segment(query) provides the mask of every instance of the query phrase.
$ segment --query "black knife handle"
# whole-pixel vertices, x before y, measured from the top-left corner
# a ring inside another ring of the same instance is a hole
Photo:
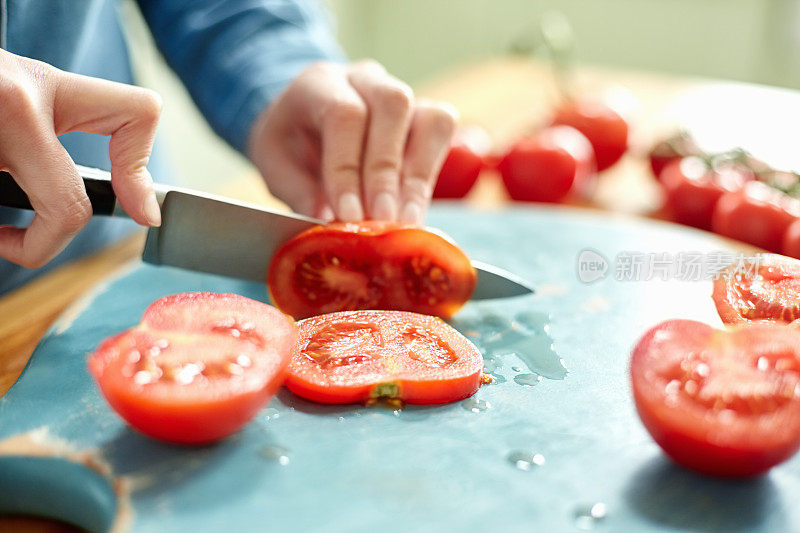
[[[112,215],[116,204],[116,197],[111,186],[110,173],[99,169],[76,165],[83,182],[93,210],[93,215]],[[33,209],[27,195],[9,173],[0,171],[0,206],[23,209]]]

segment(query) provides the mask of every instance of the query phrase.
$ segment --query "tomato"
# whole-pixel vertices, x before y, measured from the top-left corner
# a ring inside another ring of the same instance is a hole
[[[660,179],[661,174],[665,167],[673,162],[678,161],[685,157],[703,155],[702,151],[697,145],[693,138],[688,132],[680,131],[672,136],[656,143],[651,149],[648,155],[651,169],[654,176]]]
[[[275,306],[297,318],[345,310],[374,309],[393,309],[447,317],[455,313],[470,297],[476,285],[477,275],[465,253],[443,234],[409,225],[376,221],[366,221],[357,223],[337,223],[315,227],[303,232],[284,245],[272,259],[267,279],[270,294]]]
[[[111,407],[134,428],[151,437],[180,444],[200,444],[222,439],[243,427],[268,402],[282,382],[297,335],[296,327],[291,319],[269,305],[233,294],[185,293],[160,298],[147,308],[139,325],[106,339],[88,359],[89,370]]]
[[[784,236],[789,226],[800,216],[800,201],[789,196],[761,182],[750,182],[738,191],[725,193],[718,201],[712,217],[712,229],[718,234],[745,242],[773,252],[781,252]]]
[[[597,171],[602,171],[616,163],[628,149],[628,124],[622,116],[604,103],[588,100],[581,101],[572,101],[557,111],[552,121],[552,125],[563,125],[570,126],[580,131],[589,141],[592,145],[595,157]]]
[[[787,323],[800,319],[800,261],[773,254],[762,254],[748,260],[748,264],[744,268],[733,264],[714,281],[713,298],[719,315],[726,324],[733,324],[751,321],[760,321],[764,320]]]
[[[374,399],[391,399],[413,404],[439,404],[463,399],[475,393],[480,385],[483,362],[482,356],[472,343],[439,318],[407,312],[371,310],[334,313],[306,319],[299,323],[299,339],[291,359],[286,385],[294,394],[316,402],[335,404],[362,402]]]
[[[708,325],[692,321],[674,320],[663,323],[648,331],[633,350],[630,370],[634,398],[639,415],[645,427],[667,455],[683,466],[707,474],[731,477],[754,476],[793,456],[800,443],[800,330],[772,324],[756,324],[733,330],[715,330]]]
[[[448,154],[440,171],[433,193],[433,198],[462,198],[470,191],[484,167],[485,159],[488,155],[491,147],[491,139],[485,130],[476,126],[471,126],[458,129],[455,134]]]
[[[668,164],[661,173],[660,178],[665,195],[665,203],[673,221],[706,230],[711,228],[712,215],[717,202],[725,192],[736,191],[742,187],[745,182],[752,179],[752,175],[732,166],[711,170],[704,161],[695,157],[687,157]]]
[[[583,135],[572,127],[558,126],[543,130],[537,136],[520,140],[510,148],[498,166],[507,190],[512,199],[524,201],[555,202],[563,200],[571,193],[584,197],[588,196],[592,191],[595,183],[594,162],[591,145]]]
[[[800,218],[791,223],[787,229],[784,235],[782,253],[787,256],[800,259]]]

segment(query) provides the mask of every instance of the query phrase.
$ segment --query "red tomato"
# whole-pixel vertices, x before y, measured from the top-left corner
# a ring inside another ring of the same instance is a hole
[[[783,247],[783,239],[789,225],[800,216],[800,201],[789,196],[761,182],[750,182],[738,191],[725,193],[719,200],[712,217],[712,229],[718,234],[745,242],[773,252],[780,252]]]
[[[291,350],[296,342],[297,330],[292,320],[269,305],[233,294],[185,293],[160,298],[148,307],[139,325],[105,340],[88,359],[89,370],[109,403],[131,426],[152,437],[176,443],[197,444],[219,440],[240,429],[266,404],[283,381]]]
[[[452,142],[450,150],[440,171],[433,193],[433,198],[462,198],[468,193],[475,183],[484,166],[485,160],[491,148],[491,139],[485,130],[477,126],[469,126],[457,130]]]
[[[475,393],[480,385],[483,362],[482,356],[472,343],[439,318],[401,311],[354,311],[315,316],[299,323],[299,339],[291,360],[286,385],[295,394],[316,402],[336,404],[360,402],[381,398],[396,399],[412,404],[439,404],[463,399]]]
[[[594,151],[597,171],[602,171],[616,163],[628,149],[628,124],[622,116],[607,105],[599,102],[586,100],[571,102],[558,110],[552,121],[552,125],[563,125],[570,126],[580,131],[590,142]]]
[[[713,211],[719,198],[726,192],[739,190],[745,182],[753,179],[751,175],[733,166],[729,166],[714,170],[710,169],[703,160],[695,157],[687,157],[668,164],[661,173],[660,178],[665,194],[665,203],[673,221],[706,230],[711,228]]]
[[[661,174],[666,166],[685,157],[702,155],[702,151],[688,132],[681,131],[670,137],[655,144],[649,153],[649,163],[654,176],[660,179]]]
[[[390,309],[417,312],[445,317],[451,316],[471,297],[478,276],[464,252],[443,234],[404,224],[375,221],[356,223],[335,223],[310,229],[298,235],[281,248],[272,260],[268,275],[268,288],[273,301],[277,307],[297,318],[345,310],[372,309]]]
[[[498,166],[507,190],[512,199],[524,201],[551,202],[561,201],[571,193],[584,197],[590,195],[595,184],[594,161],[591,145],[583,135],[572,127],[558,126],[545,129],[534,137],[521,140],[512,146]]]
[[[683,466],[707,474],[731,477],[753,476],[764,472],[793,455],[800,446],[800,346],[800,330],[771,324],[754,324],[744,328],[723,331],[695,321],[674,320],[662,323],[649,331],[634,348],[630,367],[634,398],[640,418],[652,437],[671,458]]]
[[[752,321],[771,321],[783,323],[789,323],[795,320],[800,320],[800,261],[773,254],[763,254],[751,259],[752,268],[738,268],[731,266],[714,281],[713,297],[718,313],[725,324],[734,324]]]
[[[800,259],[800,219],[793,221],[787,229],[784,236],[782,253],[787,256]]]

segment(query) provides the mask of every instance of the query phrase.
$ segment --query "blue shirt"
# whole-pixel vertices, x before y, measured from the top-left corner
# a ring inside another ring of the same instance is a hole
[[[343,56],[333,37],[327,15],[314,0],[139,0],[139,4],[158,46],[170,66],[180,77],[197,105],[216,132],[238,150],[244,152],[251,125],[274,97],[301,71],[316,60],[340,60]],[[12,53],[40,60],[66,71],[127,83],[133,82],[127,47],[121,27],[116,0],[0,0],[0,46]],[[0,258],[0,294],[17,287],[39,274],[76,257],[96,250],[130,231],[133,223],[99,218],[90,223],[58,257],[42,269],[32,272]],[[75,163],[109,169],[108,137],[90,134],[71,133],[59,137]],[[0,207],[0,224],[28,225],[32,214]],[[148,167],[157,181],[166,175],[157,145]]]

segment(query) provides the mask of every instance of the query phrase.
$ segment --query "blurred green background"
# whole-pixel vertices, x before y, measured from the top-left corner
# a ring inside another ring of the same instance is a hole
[[[339,39],[351,58],[372,57],[382,62],[392,73],[414,85],[463,65],[507,53],[513,42],[535,36],[542,13],[554,10],[562,12],[573,26],[576,42],[575,56],[578,62],[643,70],[723,78],[800,88],[800,0],[326,0],[338,24]],[[125,0],[123,7],[139,82],[162,93],[165,104],[159,135],[170,154],[174,181],[203,189],[215,189],[223,180],[236,177],[250,170],[247,162],[212,134],[172,73],[166,67],[155,48],[132,0]]]

